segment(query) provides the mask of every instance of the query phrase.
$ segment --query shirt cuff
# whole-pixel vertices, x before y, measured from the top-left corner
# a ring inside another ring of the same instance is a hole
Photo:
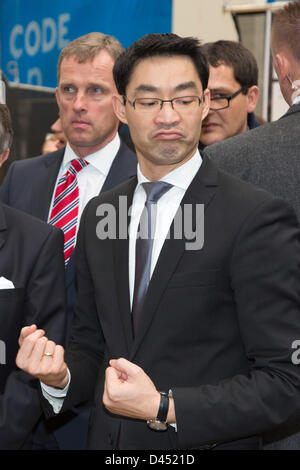
[[[68,370],[69,379],[65,388],[64,389],[60,389],[53,387],[47,385],[40,381],[41,389],[43,395],[45,399],[49,402],[52,407],[55,414],[59,413],[63,405],[63,403],[68,391],[71,379],[71,375],[69,369]]]

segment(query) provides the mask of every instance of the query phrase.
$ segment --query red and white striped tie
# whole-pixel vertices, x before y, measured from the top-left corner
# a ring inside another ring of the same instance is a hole
[[[75,244],[75,238],[76,234],[79,204],[79,189],[77,179],[77,173],[89,164],[85,160],[78,158],[80,159],[73,159],[68,170],[60,179],[56,188],[53,206],[50,217],[49,223],[62,229],[64,233],[64,249],[65,265],[67,265],[73,251]]]

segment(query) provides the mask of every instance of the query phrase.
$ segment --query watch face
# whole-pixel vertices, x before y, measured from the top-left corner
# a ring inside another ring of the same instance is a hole
[[[146,422],[148,423],[147,424],[150,429],[157,431],[163,431],[167,430],[167,423],[156,420],[150,420]]]

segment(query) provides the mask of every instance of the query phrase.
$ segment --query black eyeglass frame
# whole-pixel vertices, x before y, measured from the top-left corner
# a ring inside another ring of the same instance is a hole
[[[125,95],[123,95],[124,103],[125,104],[127,100],[131,106],[135,109],[136,109],[135,106],[136,101],[140,99],[152,99],[160,101],[160,107],[159,109],[161,110],[165,102],[170,102],[173,110],[174,110],[173,100],[174,101],[179,99],[188,98],[197,98],[198,100],[198,107],[203,101],[203,95],[200,99],[200,97],[196,95],[190,95],[174,97],[173,99],[168,100],[164,100],[159,98],[153,97],[154,98],[149,97],[145,98],[137,98],[133,101],[129,100],[129,98]]]
[[[240,94],[240,93],[244,93],[247,92],[248,88],[249,87],[243,86],[240,89],[235,92],[230,96],[221,96],[210,101],[217,101],[221,99],[226,99],[227,101],[227,106],[226,106],[219,108],[212,108],[210,105],[210,110],[217,111],[229,108],[230,106],[230,101]]]

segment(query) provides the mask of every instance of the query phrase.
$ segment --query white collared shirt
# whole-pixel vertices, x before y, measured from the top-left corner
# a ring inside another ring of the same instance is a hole
[[[183,197],[192,180],[200,168],[202,161],[199,151],[197,150],[191,159],[163,177],[160,181],[166,182],[174,186],[168,191],[158,200],[157,204],[156,223],[153,243],[150,273],[151,277],[155,267],[172,222]],[[141,184],[148,181],[141,172],[138,164],[137,173],[138,184],[135,190],[131,210],[131,220],[129,230],[129,284],[131,305],[132,307],[135,273],[135,246],[137,231],[142,211],[144,207],[146,199],[146,194],[144,189]]]
[[[298,95],[298,97],[297,95],[295,99],[294,99],[292,104],[295,105],[300,103],[300,95]]]
[[[110,169],[114,159],[120,147],[120,138],[117,133],[113,140],[104,147],[96,152],[85,157],[85,159],[89,164],[77,173],[77,178],[79,190],[79,210],[78,214],[79,220],[86,205],[93,197],[99,195]],[[54,201],[54,196],[59,179],[64,175],[70,166],[71,160],[78,158],[77,156],[68,143],[67,144],[63,159],[57,178],[51,201],[48,217],[48,223],[49,221]],[[77,230],[79,225],[77,224]]]

